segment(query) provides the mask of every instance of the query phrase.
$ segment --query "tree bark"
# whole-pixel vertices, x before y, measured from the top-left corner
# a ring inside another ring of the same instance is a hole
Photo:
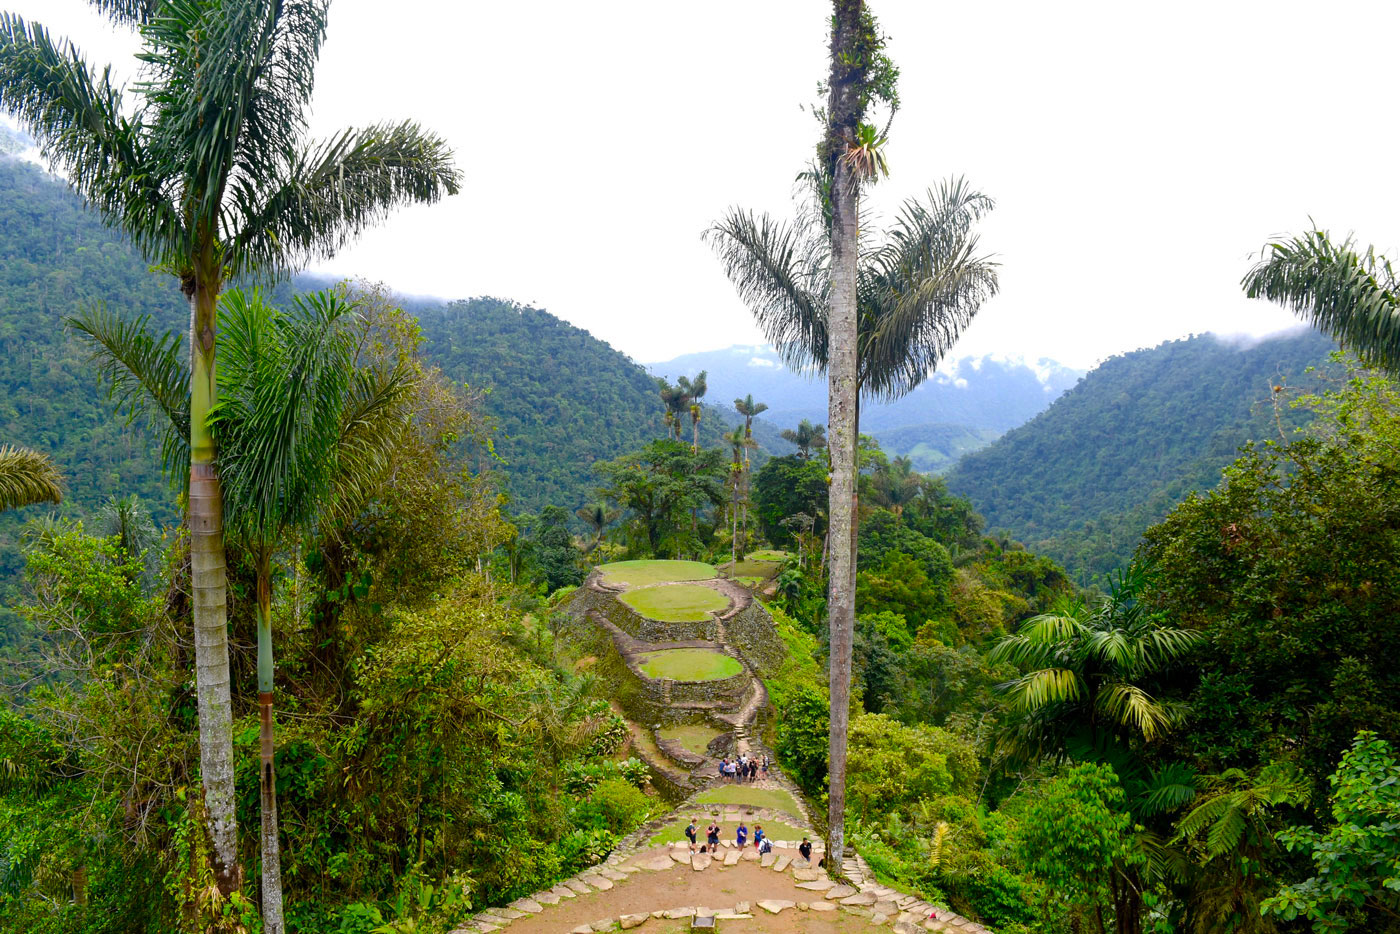
[[[262,914],[265,934],[284,934],[280,856],[274,765],[273,681],[274,675],[271,621],[271,549],[264,545],[260,547],[257,560],[257,628],[260,731],[260,784],[261,830],[260,839]]]
[[[220,891],[226,895],[242,887],[242,870],[238,861],[232,738],[232,710],[227,637],[226,570],[222,515],[222,498],[213,439],[205,420],[217,396],[215,348],[217,287],[197,279],[191,291],[191,361],[189,514],[194,643],[202,780],[216,880]]]
[[[844,853],[844,816],[846,789],[846,767],[854,617],[854,510],[856,451],[855,416],[858,387],[857,334],[857,184],[846,162],[838,156],[833,161],[829,327],[829,402],[828,431],[831,468],[828,521],[830,560],[828,611],[830,668],[829,799],[827,861],[829,874],[839,874]],[[852,133],[858,105],[855,83],[842,65],[859,30],[862,0],[835,0],[831,52],[831,88],[829,104],[828,154],[841,152]]]

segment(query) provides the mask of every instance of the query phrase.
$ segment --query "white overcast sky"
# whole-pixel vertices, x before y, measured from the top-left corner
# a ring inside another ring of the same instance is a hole
[[[1049,357],[1075,366],[1193,332],[1266,333],[1292,324],[1289,314],[1242,297],[1237,283],[1266,237],[1319,224],[1388,249],[1400,245],[1400,212],[1393,117],[1400,4],[1337,2],[1017,3],[872,0],[900,69],[902,104],[888,150],[893,176],[871,196],[886,207],[951,174],[963,174],[999,204],[983,228],[983,245],[1003,262],[1001,295],[987,304],[954,353]],[[803,110],[823,74],[828,4],[817,0],[709,0],[705,3],[424,0],[335,0],[314,98],[313,133],[388,119],[413,118],[447,137],[468,180],[462,194],[438,205],[401,211],[323,268],[380,280],[402,292],[457,297],[496,295],[544,307],[644,362],[761,339],[699,234],[731,204],[788,214],[793,177],[811,154],[818,127]],[[1,5],[75,39],[94,61],[112,60],[130,75],[131,36],[113,31],[80,0],[4,0]]]

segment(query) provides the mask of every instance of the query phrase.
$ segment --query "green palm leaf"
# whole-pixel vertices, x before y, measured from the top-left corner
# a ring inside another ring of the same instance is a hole
[[[61,503],[63,479],[47,456],[37,451],[8,445],[0,445],[0,511],[11,509],[42,502]]]
[[[1397,284],[1390,261],[1376,254],[1373,246],[1358,253],[1351,238],[1335,245],[1327,232],[1314,229],[1300,236],[1267,245],[1258,263],[1243,278],[1245,294],[1281,303],[1333,337],[1369,365],[1400,374],[1400,310],[1397,306]]]

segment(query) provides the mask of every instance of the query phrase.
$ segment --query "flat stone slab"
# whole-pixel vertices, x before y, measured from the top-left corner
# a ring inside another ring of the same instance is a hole
[[[692,905],[691,907],[685,907],[669,909],[663,912],[664,917],[672,920],[695,916],[695,909]]]
[[[571,879],[562,884],[577,894],[588,894],[594,890],[583,882],[576,879]]]
[[[615,882],[619,881],[623,881],[627,878],[627,874],[619,871],[610,867],[605,867],[600,870],[601,875]]]
[[[786,871],[791,861],[791,857],[787,856],[780,856],[772,867],[775,871],[780,873]]]
[[[664,871],[669,869],[677,863],[669,856],[655,858],[644,864],[644,868],[653,871]]]
[[[812,879],[799,882],[797,886],[798,888],[816,892],[825,892],[835,887],[837,883],[829,879]]]
[[[702,871],[708,868],[712,862],[712,858],[706,854],[696,854],[692,857],[691,864],[692,869],[696,871]]]
[[[794,908],[796,903],[790,900],[772,899],[765,899],[757,902],[757,905],[772,914],[776,914],[786,909]]]
[[[592,922],[590,926],[592,931],[596,934],[601,934],[612,929],[616,923],[613,918],[606,918]]]
[[[520,911],[524,911],[533,914],[537,914],[543,912],[543,906],[538,902],[532,899],[526,898],[521,898],[510,903],[510,907]]]
[[[586,924],[582,924],[572,929],[571,934],[592,934],[592,929],[590,925]]]
[[[617,867],[619,871],[626,875],[630,875],[639,871],[640,871],[640,868],[631,864],[622,864]]]
[[[775,854],[771,852],[762,855],[760,861],[760,866],[766,868],[770,867],[775,863],[777,858]]]
[[[719,912],[713,916],[716,921],[721,920],[746,920],[751,919],[755,916],[749,913],[727,912]]]
[[[618,920],[621,928],[625,930],[637,927],[644,923],[650,917],[645,913],[637,913],[633,914],[624,914],[620,916]]]
[[[796,869],[806,869],[810,867],[809,861],[799,856],[792,858],[792,868]]]
[[[842,905],[870,907],[876,904],[877,900],[876,896],[871,893],[857,893],[840,899]],[[833,897],[829,892],[827,898]]]
[[[544,905],[556,905],[561,901],[561,896],[551,891],[547,890],[535,894],[532,899]]]
[[[830,899],[839,899],[858,894],[857,890],[851,886],[842,884],[838,884],[826,892],[825,898]]]
[[[500,926],[488,922],[480,921],[473,925],[471,929],[481,934],[489,934],[501,930]]]
[[[809,904],[809,909],[813,911],[825,912],[826,911],[833,911],[837,910],[835,905],[830,902],[822,901],[816,901]]]
[[[524,912],[511,908],[507,907],[496,909],[496,913],[509,920],[517,920],[527,916]]]
[[[873,906],[873,910],[878,913],[886,915],[888,917],[893,917],[899,914],[899,910],[893,901],[885,900],[880,900]]]
[[[920,929],[912,923],[904,921],[896,921],[893,927],[895,934],[918,934]]]
[[[590,875],[581,878],[589,885],[599,890],[604,891],[612,889],[614,886],[612,881],[600,875]]]
[[[889,915],[876,911],[872,911],[871,920],[872,924],[877,925],[884,925],[889,919]]]
[[[692,855],[687,848],[678,850],[673,849],[670,854],[670,858],[677,863],[686,863],[690,862]]]
[[[756,860],[760,859],[760,855],[756,849],[747,849],[741,858],[744,860]]]
[[[805,882],[820,881],[824,879],[824,875],[819,870],[811,869],[795,869],[793,872],[793,878],[799,882]]]
[[[736,850],[732,850],[724,855],[723,865],[727,867],[733,866],[737,864],[741,857],[741,852]]]
[[[550,892],[556,895],[562,899],[569,898],[576,898],[578,893],[564,885],[557,885],[550,889]]]

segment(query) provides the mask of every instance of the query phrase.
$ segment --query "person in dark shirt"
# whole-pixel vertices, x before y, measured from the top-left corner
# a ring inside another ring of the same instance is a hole
[[[693,817],[689,824],[685,829],[685,834],[689,842],[690,850],[692,854],[696,852],[698,830],[696,821]]]
[[[799,851],[803,859],[810,861],[812,849],[812,846],[808,838],[804,836],[800,845],[799,846]]]

